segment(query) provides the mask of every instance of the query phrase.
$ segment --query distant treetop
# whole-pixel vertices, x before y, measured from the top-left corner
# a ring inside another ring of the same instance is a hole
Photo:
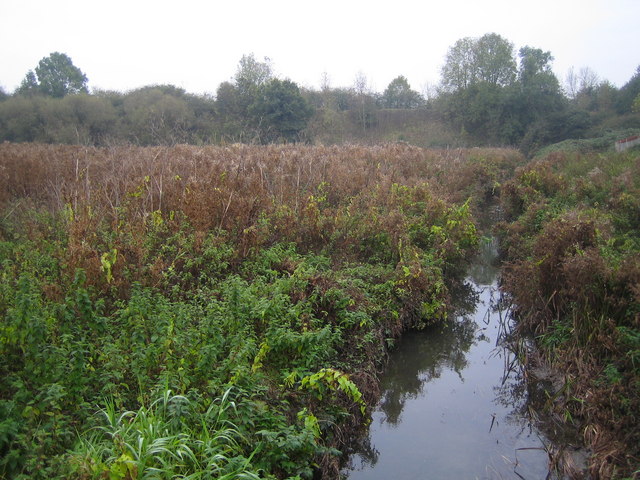
[[[517,68],[513,52],[513,44],[496,33],[488,33],[477,39],[468,37],[458,40],[448,51],[445,64],[442,69],[442,85],[446,90],[453,91],[466,88],[477,83],[485,83],[500,86],[505,86],[510,84],[515,80]]]
[[[39,93],[56,98],[61,98],[69,94],[88,93],[87,84],[88,80],[86,75],[77,67],[73,63],[70,57],[63,53],[57,52],[53,52],[47,57],[41,59],[34,71],[30,70],[26,75],[17,91],[20,94],[35,94]]]

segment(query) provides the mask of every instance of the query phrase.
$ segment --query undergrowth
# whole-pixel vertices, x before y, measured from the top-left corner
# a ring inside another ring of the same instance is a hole
[[[579,427],[592,451],[590,471],[593,478],[621,478],[633,474],[640,466],[640,434],[638,413],[640,408],[640,254],[640,158],[635,151],[618,154],[553,153],[518,170],[513,180],[502,186],[502,201],[509,221],[502,225],[502,246],[509,263],[505,270],[504,287],[513,297],[519,311],[519,328],[534,333],[546,358],[564,377],[564,394],[553,400],[552,410],[561,418],[568,419]]]
[[[485,198],[496,193],[523,157],[510,150],[431,151],[400,145],[373,147],[244,146],[100,149],[96,148],[0,144],[0,279],[0,477],[22,479],[67,478],[310,478],[317,472],[336,478],[339,450],[369,414],[366,408],[379,392],[377,376],[389,344],[405,330],[447,320],[450,284],[463,272],[480,239],[473,217]],[[636,341],[631,324],[620,331],[621,345]],[[619,197],[622,206],[634,199]]]

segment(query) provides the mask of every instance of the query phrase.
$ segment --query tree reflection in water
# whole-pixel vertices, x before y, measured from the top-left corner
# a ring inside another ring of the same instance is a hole
[[[451,316],[451,320],[441,325],[436,325],[419,332],[409,332],[402,337],[385,371],[381,386],[383,393],[378,407],[384,414],[384,421],[396,426],[401,418],[402,411],[407,400],[422,395],[429,382],[440,377],[443,369],[455,371],[462,379],[462,372],[468,364],[466,354],[476,340],[484,340],[482,336],[476,339],[477,324],[474,315],[478,306],[480,286],[491,285],[495,280],[498,271],[497,260],[498,253],[496,240],[492,238],[482,244],[477,258],[468,271],[470,282],[463,282],[451,288],[455,306],[455,310]]]
[[[407,400],[424,394],[429,382],[440,377],[443,369],[454,370],[462,379],[462,372],[467,365],[466,353],[474,342],[476,329],[476,324],[471,318],[463,317],[442,325],[432,327],[423,331],[407,333],[400,341],[397,350],[388,364],[382,385],[383,394],[378,407],[384,414],[384,421],[396,426],[400,420],[403,408]],[[424,336],[429,336],[429,341],[425,343]]]
[[[497,248],[494,241],[484,243],[479,259],[469,271],[469,283],[453,292],[458,309],[444,325],[433,326],[420,332],[408,332],[401,338],[386,367],[381,384],[382,393],[374,415],[369,435],[360,441],[349,461],[351,465],[344,473],[355,479],[407,478],[516,478],[509,475],[525,473],[527,478],[543,478],[547,471],[543,442],[528,415],[528,391],[511,344],[508,308],[502,305],[496,282],[497,267],[495,263]]]

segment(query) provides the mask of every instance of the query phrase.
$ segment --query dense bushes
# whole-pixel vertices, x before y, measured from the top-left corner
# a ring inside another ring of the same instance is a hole
[[[0,411],[0,472],[11,478],[172,478],[176,475],[228,478],[310,477],[314,468],[335,476],[338,451],[355,427],[366,418],[365,405],[377,396],[377,371],[391,341],[407,328],[419,328],[447,317],[450,282],[474,250],[479,237],[470,212],[479,206],[461,194],[460,173],[477,175],[480,191],[501,182],[520,156],[510,151],[428,151],[404,146],[323,148],[299,147],[116,148],[108,149],[4,144],[0,146],[0,308],[3,318],[0,328]],[[462,191],[474,192],[472,177]]]
[[[512,294],[520,312],[520,329],[533,331],[546,356],[564,375],[563,395],[554,401],[557,413],[573,419],[579,425],[594,452],[590,468],[595,478],[609,478],[637,469],[640,440],[637,430],[640,392],[640,294],[640,221],[638,200],[640,193],[640,164],[637,152],[601,155],[556,152],[519,170],[514,180],[503,186],[502,192],[505,209],[512,222],[505,225],[503,246],[509,260],[505,275],[505,288]]]

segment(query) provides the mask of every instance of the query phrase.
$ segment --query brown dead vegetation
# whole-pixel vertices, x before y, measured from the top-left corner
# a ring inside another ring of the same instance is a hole
[[[563,386],[549,403],[550,411],[564,422],[578,427],[592,452],[589,469],[592,478],[622,478],[635,473],[640,462],[638,427],[639,396],[640,308],[638,289],[640,282],[640,257],[637,236],[640,225],[638,213],[628,206],[636,205],[640,194],[637,172],[640,160],[632,154],[611,156],[606,158],[555,153],[520,170],[502,190],[505,209],[512,223],[502,225],[504,251],[509,261],[504,270],[504,286],[517,306],[520,330],[534,333],[548,363],[561,374]]]

